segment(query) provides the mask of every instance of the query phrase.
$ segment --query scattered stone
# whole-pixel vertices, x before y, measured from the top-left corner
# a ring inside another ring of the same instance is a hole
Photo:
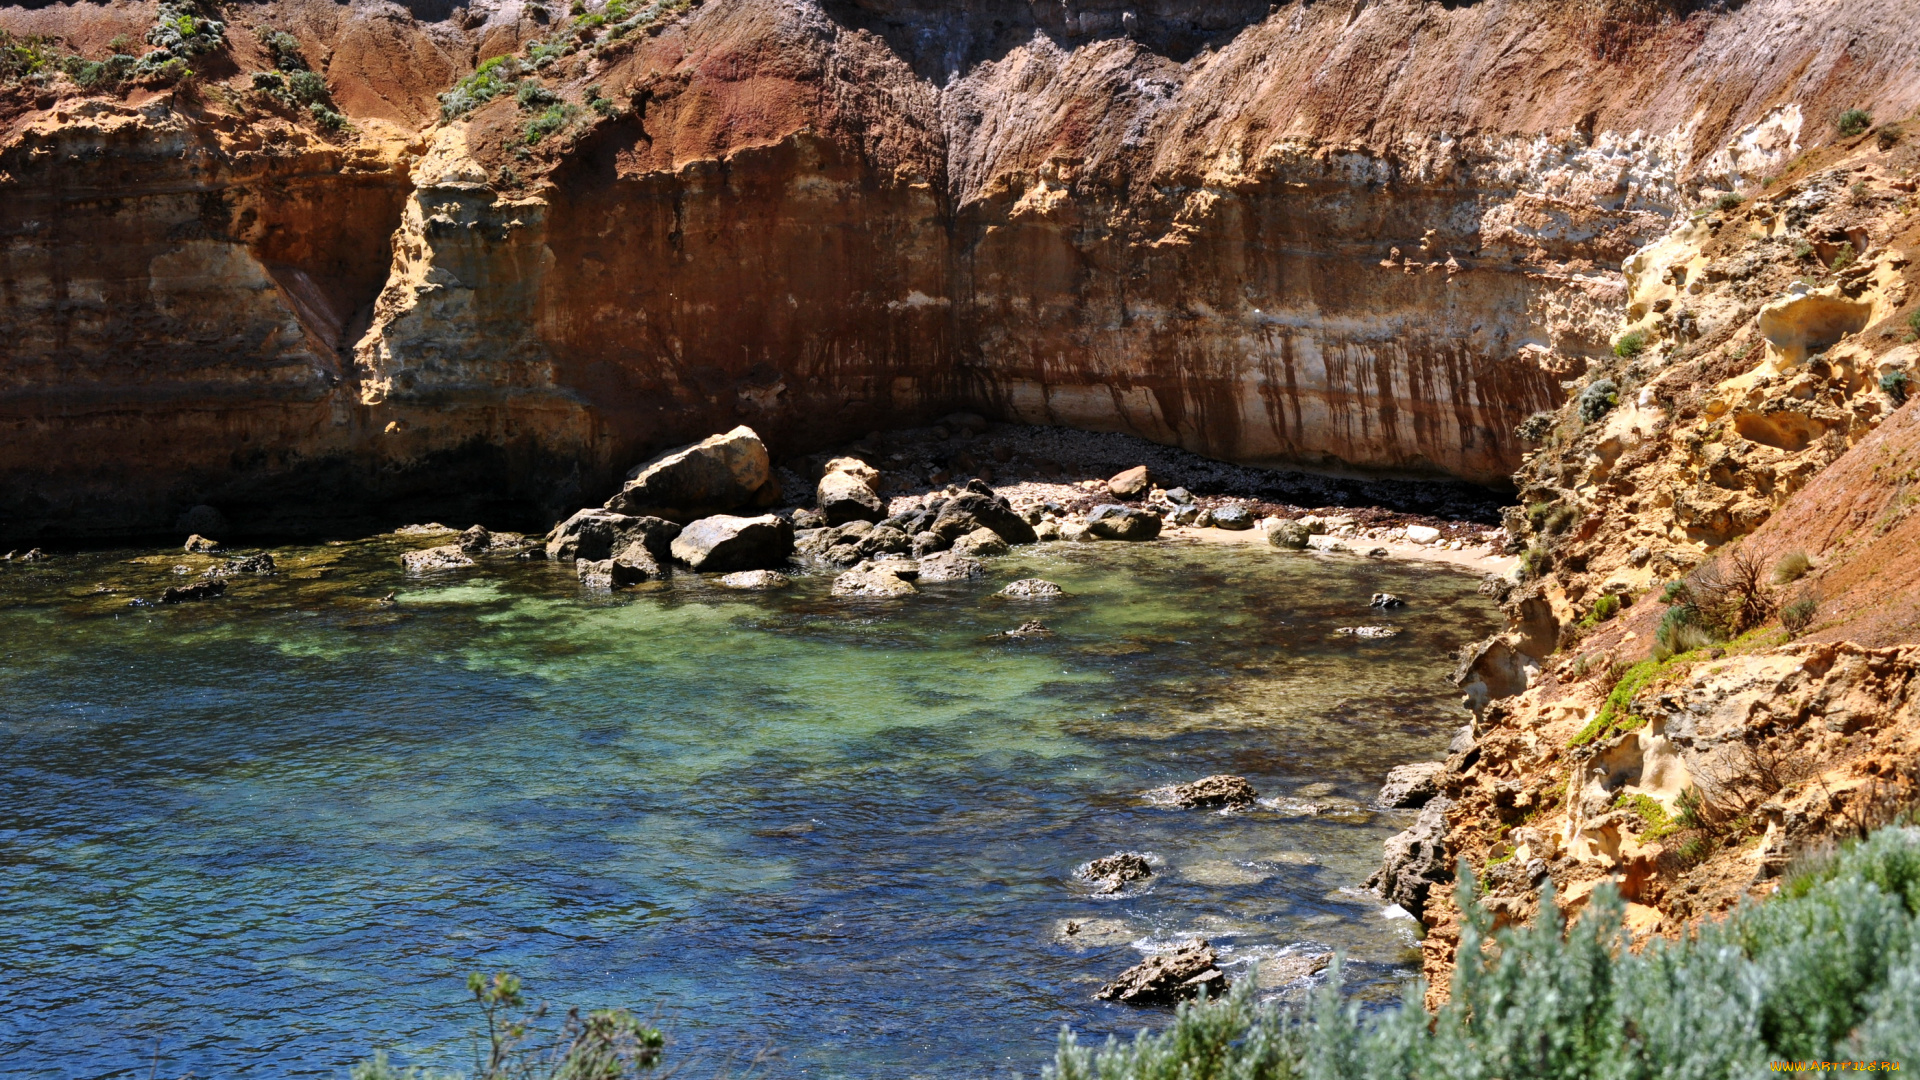
[[[1059,585],[1043,579],[1033,578],[1016,580],[1001,590],[997,595],[1013,599],[1052,599],[1061,597],[1065,594]]]
[[[1452,802],[1443,795],[1437,795],[1425,804],[1413,827],[1385,841],[1382,868],[1368,879],[1366,886],[1419,919],[1432,887],[1452,880],[1452,867],[1447,850],[1445,814]]]
[[[222,578],[248,573],[263,576],[271,576],[277,573],[277,566],[271,554],[266,552],[259,552],[254,554],[232,558],[206,570],[203,576],[210,578]]]
[[[664,580],[669,573],[654,557],[642,541],[635,541],[628,544],[619,554],[604,560],[575,559],[576,572],[584,585],[596,588],[612,588],[629,586],[652,580]]]
[[[922,584],[977,580],[984,576],[984,567],[978,560],[955,551],[947,551],[921,557],[918,561],[919,576],[917,580]]]
[[[1296,521],[1280,521],[1271,526],[1266,533],[1269,544],[1275,547],[1292,550],[1303,550],[1307,548],[1312,535],[1308,527]]]
[[[1004,632],[1005,637],[1018,639],[1022,638],[1040,636],[1051,636],[1053,632],[1037,620],[1028,620],[1016,628]]]
[[[1330,952],[1291,954],[1263,959],[1259,966],[1258,978],[1260,987],[1264,989],[1275,989],[1308,979],[1329,967],[1334,955]]]
[[[1124,541],[1145,541],[1155,539],[1161,531],[1161,519],[1150,511],[1114,504],[1106,504],[1095,508],[1088,514],[1086,527],[1091,534],[1102,539]]]
[[[1244,777],[1226,774],[1217,774],[1188,783],[1157,790],[1169,801],[1182,808],[1243,807],[1252,805],[1257,799],[1257,792]]]
[[[1243,531],[1253,528],[1254,519],[1252,515],[1245,507],[1237,505],[1227,505],[1211,511],[1212,526],[1224,530]]]
[[[222,545],[217,541],[195,533],[185,543],[183,550],[188,553],[212,553],[222,550]]]
[[[1316,534],[1310,537],[1307,545],[1309,549],[1330,553],[1351,553],[1352,549],[1347,545],[1335,538],[1324,534]]]
[[[1165,491],[1165,497],[1169,503],[1180,506],[1191,505],[1194,501],[1194,496],[1185,487],[1176,487]]]
[[[859,458],[848,456],[830,459],[823,468],[823,475],[842,473],[853,476],[870,486],[878,484],[881,478],[881,472]]]
[[[458,545],[461,551],[470,554],[483,553],[493,544],[493,535],[482,526],[475,524],[460,534]]]
[[[1404,600],[1390,593],[1381,592],[1372,594],[1369,605],[1373,608],[1386,609],[1398,608],[1404,606]]]
[[[635,516],[649,515],[680,521],[778,502],[778,488],[764,444],[752,429],[743,425],[732,430],[661,454],[631,470],[621,492],[605,502],[605,509]]]
[[[959,555],[980,558],[1007,555],[1011,550],[1007,542],[991,529],[981,528],[956,539],[951,550]]]
[[[696,571],[722,573],[742,570],[775,569],[785,565],[794,551],[792,523],[771,513],[754,517],[718,515],[693,521],[671,541],[671,556]]]
[[[1096,894],[1111,894],[1120,892],[1129,882],[1148,879],[1154,874],[1145,856],[1132,852],[1117,852],[1111,855],[1095,859],[1079,868],[1078,875],[1094,886]]]
[[[168,605],[203,600],[222,595],[226,589],[226,582],[219,580],[203,580],[192,584],[170,587],[165,590],[157,602],[163,605]]]
[[[1123,471],[1107,480],[1107,489],[1113,497],[1128,500],[1138,499],[1149,491],[1152,485],[1150,473],[1146,466],[1140,465]]]
[[[1060,524],[1054,521],[1043,520],[1034,526],[1037,542],[1048,542],[1061,539],[1062,534]]]
[[[878,563],[864,564],[838,576],[832,587],[832,595],[841,597],[890,598],[912,595],[918,591],[901,571],[913,569],[913,564],[904,560],[889,560]]]
[[[1368,558],[1383,559],[1390,557],[1390,551],[1385,547],[1375,547],[1367,550],[1365,554]]]
[[[1395,637],[1401,633],[1401,628],[1392,626],[1356,626],[1336,628],[1334,634],[1341,636],[1350,636],[1358,639],[1375,640]]]
[[[803,508],[794,510],[791,519],[796,530],[807,530],[827,527],[829,523],[825,515],[818,510],[807,508]]]
[[[772,570],[754,570],[726,574],[719,579],[718,583],[721,587],[739,590],[772,590],[785,588],[791,585],[791,579],[785,575]]]
[[[1405,530],[1406,537],[1409,542],[1425,545],[1433,543],[1439,539],[1441,535],[1440,530],[1431,526],[1415,525],[1408,525]]]
[[[407,537],[436,535],[459,531],[440,523],[432,523],[404,525],[393,531],[394,535]]]
[[[878,522],[886,517],[884,501],[876,494],[865,474],[871,474],[876,480],[879,474],[856,459],[842,458],[832,462],[817,486],[817,505],[831,527],[855,520]],[[840,463],[852,463],[862,471],[836,470],[831,466]]]
[[[1128,969],[1096,993],[1095,998],[1139,1005],[1157,1005],[1172,1004],[1198,996],[1203,989],[1212,997],[1218,998],[1229,986],[1228,977],[1217,967],[1218,957],[1208,941],[1199,939],[1177,951],[1151,956],[1140,964]]]
[[[417,574],[471,567],[475,565],[474,560],[460,550],[457,545],[449,544],[405,553],[399,558],[408,574]]]
[[[1069,521],[1059,522],[1059,539],[1066,542],[1081,542],[1097,539],[1090,531],[1084,521]]]
[[[1386,808],[1401,809],[1420,808],[1438,794],[1438,780],[1446,767],[1444,762],[1428,761],[1397,766],[1388,772],[1385,783],[1376,799],[1376,805]]]

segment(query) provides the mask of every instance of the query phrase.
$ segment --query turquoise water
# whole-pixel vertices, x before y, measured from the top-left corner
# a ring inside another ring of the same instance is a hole
[[[128,605],[177,581],[178,556],[104,551],[0,570],[0,956],[8,988],[0,1019],[0,1073],[37,1077],[146,1077],[157,1052],[159,1076],[336,1076],[377,1047],[404,1061],[467,1065],[475,1022],[460,981],[468,970],[515,970],[541,1001],[657,1012],[690,1076],[713,1073],[731,1056],[772,1052],[761,1075],[823,1077],[1036,1076],[1061,1023],[1100,1035],[1163,1022],[1167,1014],[1093,1002],[1093,990],[1151,949],[1204,933],[1243,978],[1256,960],[1333,947],[1348,950],[1356,992],[1384,997],[1418,965],[1409,928],[1357,888],[1406,816],[1362,810],[1389,766],[1435,755],[1463,717],[1444,678],[1453,649],[1495,627],[1472,577],[1442,568],[1199,544],[1048,545],[991,564],[988,582],[933,587],[901,602],[837,601],[819,576],[778,594],[728,594],[689,577],[617,595],[584,593],[566,568],[506,560],[424,582],[403,578],[390,540],[276,551],[282,574],[237,582],[220,600],[161,608]],[[1269,803],[1231,816],[1155,805],[1142,791],[1218,772],[1246,774]],[[1145,888],[1103,899],[1071,877],[1084,860],[1126,848],[1150,853],[1158,872]],[[1014,603],[989,595],[1008,580],[1036,574],[1066,586],[1064,601]],[[1359,643],[1330,632],[1363,621],[1404,625],[1397,639]],[[1384,616],[1365,607],[1376,589],[1406,596],[1409,607]],[[1015,641],[994,636],[1031,617],[1057,634]]]

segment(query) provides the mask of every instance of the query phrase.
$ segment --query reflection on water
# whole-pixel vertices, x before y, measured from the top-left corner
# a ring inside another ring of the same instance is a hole
[[[133,563],[134,551],[76,556],[0,572],[0,956],[9,980],[0,1043],[11,1076],[145,1076],[158,1039],[162,1075],[331,1075],[378,1046],[407,1061],[465,1064],[471,1025],[458,980],[468,969],[513,969],[548,1001],[665,1010],[679,1060],[773,1047],[779,1076],[1035,1076],[1062,1022],[1096,1034],[1161,1022],[1165,1015],[1091,1001],[1097,985],[1149,951],[1205,934],[1237,972],[1342,947],[1358,993],[1387,997],[1416,964],[1410,928],[1357,889],[1406,815],[1363,809],[1389,766],[1436,754],[1461,718],[1443,675],[1459,643],[1492,630],[1494,612],[1459,572],[1247,548],[1055,544],[992,563],[987,583],[936,586],[902,602],[833,600],[821,576],[776,594],[727,594],[688,577],[630,594],[584,594],[565,568],[506,560],[427,582],[401,578],[392,541],[277,551],[280,576],[237,579],[224,599],[163,609],[127,604],[177,582],[175,555]],[[1246,774],[1267,799],[1245,814],[1173,810],[1141,799],[1144,790],[1217,772]],[[1116,896],[1097,896],[1073,869],[1117,849],[1150,853],[1156,875]],[[989,595],[1008,579],[1037,574],[1067,587],[1063,601],[1012,603]],[[1354,642],[1330,631],[1360,621],[1403,624],[1399,638]],[[1056,635],[1009,641],[994,634],[1036,616]],[[1381,589],[1410,601],[1387,615],[1364,606]]]

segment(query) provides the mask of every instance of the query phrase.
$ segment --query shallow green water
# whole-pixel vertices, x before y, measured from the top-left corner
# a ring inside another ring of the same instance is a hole
[[[1440,568],[1237,547],[1051,544],[990,564],[990,580],[883,603],[834,600],[820,576],[779,594],[728,594],[687,577],[632,593],[591,595],[560,567],[504,560],[431,580],[404,579],[392,541],[351,545],[275,551],[284,571],[198,605],[129,607],[174,582],[175,555],[130,565],[137,552],[82,554],[0,571],[0,952],[10,993],[0,1032],[7,1076],[145,1076],[157,1044],[161,1075],[332,1075],[377,1046],[405,1060],[465,1064],[473,1025],[458,979],[472,968],[516,970],[543,1000],[663,1011],[674,1057],[708,1071],[731,1053],[772,1049],[771,1076],[1035,1076],[1062,1022],[1099,1034],[1163,1021],[1164,1014],[1092,1002],[1093,989],[1146,952],[1204,933],[1243,976],[1253,961],[1331,946],[1348,950],[1358,991],[1383,996],[1417,964],[1408,927],[1358,888],[1405,814],[1303,813],[1300,802],[1366,803],[1389,766],[1435,755],[1463,717],[1444,678],[1451,651],[1495,622],[1472,577]],[[1141,792],[1219,771],[1247,775],[1269,802],[1234,816],[1156,806]],[[1071,877],[1085,860],[1125,848],[1152,853],[1158,873],[1143,890],[1101,899]],[[1009,579],[1036,574],[1066,586],[1064,601],[1015,603],[989,595]],[[1408,632],[1380,643],[1335,638],[1335,626],[1393,621]],[[1057,635],[1013,642],[993,635],[1037,616]],[[1409,607],[1384,616],[1365,607],[1376,589],[1406,596]]]

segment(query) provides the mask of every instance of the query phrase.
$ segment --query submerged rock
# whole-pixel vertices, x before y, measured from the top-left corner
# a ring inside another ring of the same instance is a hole
[[[914,573],[914,564],[904,560],[889,560],[878,563],[862,565],[839,576],[832,585],[832,594],[840,597],[891,598],[912,595],[918,591],[905,574]]]
[[[1096,893],[1107,894],[1120,892],[1128,882],[1148,879],[1154,874],[1151,866],[1144,856],[1133,852],[1117,852],[1111,855],[1092,860],[1079,868],[1078,875],[1094,886]]]
[[[1357,639],[1370,640],[1386,639],[1398,636],[1402,631],[1398,626],[1365,626],[1341,627],[1334,630],[1335,635],[1352,637]]]
[[[203,600],[222,595],[226,589],[225,582],[217,579],[200,581],[192,584],[167,588],[158,600],[159,604],[168,605]]]
[[[416,574],[471,567],[475,565],[474,560],[453,543],[405,553],[399,558],[407,573]]]
[[[1371,608],[1387,609],[1403,607],[1406,601],[1390,593],[1381,592],[1372,594],[1369,605]]]
[[[786,564],[793,551],[793,530],[790,522],[775,515],[769,514],[755,517],[720,515],[693,521],[671,541],[672,557],[699,572],[727,572],[758,569],[776,569]]]
[[[1216,774],[1189,783],[1156,790],[1169,801],[1183,808],[1203,808],[1219,806],[1236,807],[1251,806],[1257,799],[1257,792],[1244,777],[1227,774]]]
[[[723,576],[717,581],[719,585],[726,588],[740,590],[770,590],[786,588],[791,585],[791,579],[782,573],[769,570],[755,570],[731,573]]]
[[[223,578],[240,574],[254,574],[260,576],[271,576],[277,573],[277,566],[271,554],[266,552],[259,552],[254,554],[232,558],[206,570],[203,576],[210,578]]]
[[[1004,587],[997,595],[1013,599],[1051,599],[1060,597],[1065,594],[1059,585],[1043,579],[1034,578],[1017,580]]]
[[[1427,761],[1398,766],[1389,771],[1384,784],[1376,800],[1376,805],[1387,808],[1409,809],[1422,807],[1438,794],[1438,780],[1446,767],[1443,761]]]
[[[1039,636],[1051,636],[1053,632],[1037,620],[1029,620],[1012,630],[1005,631],[1003,636],[1010,638],[1021,638]]]
[[[668,576],[668,571],[641,542],[636,541],[628,544],[617,556],[603,560],[577,559],[575,563],[576,572],[584,585],[597,588],[609,588],[629,586],[651,580],[662,580]]]
[[[1210,997],[1219,997],[1229,986],[1229,979],[1217,966],[1218,956],[1206,939],[1199,939],[1177,951],[1151,956],[1140,964],[1128,969],[1112,982],[1102,987],[1094,996],[1098,999],[1140,1005],[1172,1004],[1195,997],[1205,988]]]
[[[1162,522],[1158,516],[1146,510],[1114,504],[1106,504],[1093,509],[1087,516],[1086,526],[1090,533],[1102,539],[1124,541],[1144,541],[1156,538],[1160,534]]]
[[[656,516],[679,521],[761,505],[772,505],[778,494],[767,450],[753,429],[743,426],[661,454],[631,470],[621,492],[604,503],[605,509],[619,513]]]
[[[1367,887],[1419,918],[1433,886],[1452,880],[1452,867],[1448,855],[1445,814],[1452,802],[1444,796],[1435,796],[1425,804],[1413,826],[1385,842],[1382,867],[1365,882]]]

